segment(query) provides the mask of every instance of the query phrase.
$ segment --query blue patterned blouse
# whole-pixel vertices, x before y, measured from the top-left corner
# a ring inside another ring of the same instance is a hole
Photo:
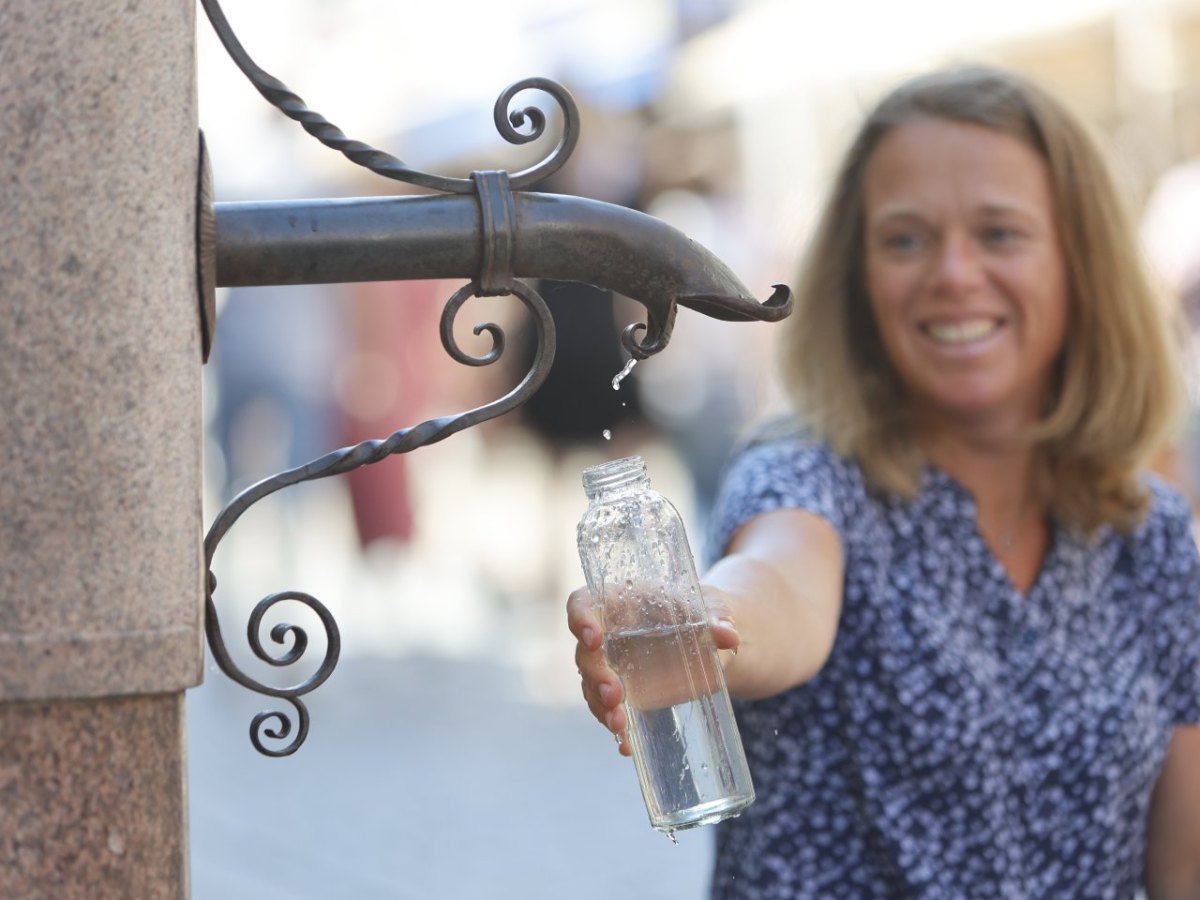
[[[926,470],[915,501],[884,498],[867,489],[861,470],[820,443],[794,435],[752,445],[731,462],[712,520],[711,548],[719,553],[738,526],[756,514],[780,508],[804,508],[831,522],[841,536],[846,562],[844,603],[836,642],[826,667],[809,683],[768,699],[736,704],[758,799],[743,815],[718,826],[713,898],[756,900],[811,898],[1131,898],[1141,889],[1149,799],[1175,724],[1200,722],[1200,564],[1184,499],[1156,481],[1149,517],[1130,537],[1104,530],[1091,541],[1057,527],[1043,568],[1027,595],[1017,591],[977,530],[972,495],[939,470]]]

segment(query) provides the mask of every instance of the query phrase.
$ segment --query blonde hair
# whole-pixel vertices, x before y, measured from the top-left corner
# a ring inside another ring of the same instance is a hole
[[[840,452],[857,460],[872,485],[903,496],[914,496],[924,459],[915,441],[906,395],[886,356],[871,313],[864,277],[863,175],[875,148],[892,128],[922,116],[984,126],[1017,139],[1034,149],[1046,163],[1058,219],[1070,294],[1070,321],[1053,397],[1031,436],[1035,445],[1036,486],[1062,522],[1090,531],[1105,523],[1127,531],[1142,518],[1149,500],[1138,473],[1180,420],[1183,390],[1179,351],[1166,305],[1151,286],[1121,200],[1099,147],[1075,116],[1046,92],[1012,72],[966,66],[911,79],[884,97],[866,118],[845,155],[797,279],[796,309],[782,335],[782,380],[803,422]]]

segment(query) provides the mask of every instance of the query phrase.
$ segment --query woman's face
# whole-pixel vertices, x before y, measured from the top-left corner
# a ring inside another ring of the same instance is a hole
[[[913,403],[921,427],[937,429],[946,426],[1018,428],[1035,420],[1043,410],[1068,323],[1068,286],[1047,168],[1037,152],[1017,139],[982,126],[930,117],[915,119],[892,129],[879,143],[867,165],[864,184],[865,260],[869,298],[885,350]]]

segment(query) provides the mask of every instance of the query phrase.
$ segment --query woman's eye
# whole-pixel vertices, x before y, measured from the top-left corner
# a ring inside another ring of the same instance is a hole
[[[1009,244],[1015,241],[1019,235],[1016,229],[1006,226],[995,225],[989,226],[983,230],[983,238],[985,242],[991,245],[998,246]]]
[[[919,249],[921,242],[919,236],[913,233],[903,233],[895,233],[885,236],[883,242],[884,247],[890,251],[901,253],[911,252]]]

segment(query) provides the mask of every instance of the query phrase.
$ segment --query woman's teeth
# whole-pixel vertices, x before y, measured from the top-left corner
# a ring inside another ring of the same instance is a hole
[[[998,323],[992,319],[978,319],[966,321],[949,323],[929,324],[926,328],[927,333],[936,341],[940,343],[953,344],[965,343],[979,339],[989,334],[998,327]]]

